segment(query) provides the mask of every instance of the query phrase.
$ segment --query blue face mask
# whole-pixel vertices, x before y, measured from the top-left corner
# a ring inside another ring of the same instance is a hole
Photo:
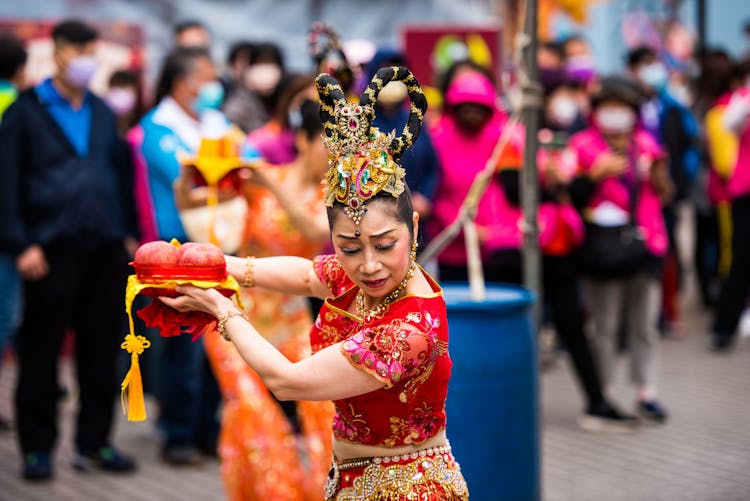
[[[193,110],[199,115],[207,110],[214,109],[218,109],[222,103],[224,98],[224,89],[220,82],[216,81],[212,81],[204,84],[201,87],[198,95],[192,103]]]

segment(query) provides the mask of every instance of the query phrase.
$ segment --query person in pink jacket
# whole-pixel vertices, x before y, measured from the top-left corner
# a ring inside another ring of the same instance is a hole
[[[433,236],[453,222],[474,178],[486,165],[507,121],[507,116],[497,105],[497,97],[493,84],[489,78],[477,70],[467,69],[456,75],[447,87],[444,110],[430,131],[441,168],[431,218],[428,224],[428,231]],[[452,241],[438,257],[441,280],[467,281],[467,259],[464,240],[462,235]],[[493,222],[494,208],[503,196],[498,184],[494,183],[489,186],[479,205],[475,220],[481,239],[486,230]]]
[[[735,91],[725,109],[724,118],[725,127],[735,133],[739,140],[736,163],[727,185],[727,189],[731,206],[732,228],[732,259],[729,273],[723,285],[716,308],[716,316],[714,321],[712,343],[714,349],[721,351],[731,348],[742,312],[747,307],[750,290],[750,106],[750,60],[741,65],[740,73],[744,80],[744,85]]]
[[[665,155],[652,137],[636,126],[641,94],[631,80],[621,77],[603,78],[601,90],[592,98],[592,126],[571,137],[570,146],[577,155],[580,172],[573,184],[573,191],[587,226],[586,240],[602,234],[601,227],[624,227],[632,222],[645,245],[644,257],[630,270],[619,270],[608,277],[593,272],[600,263],[581,262],[584,275],[584,290],[595,329],[595,339],[605,387],[612,385],[621,328],[625,323],[631,363],[631,376],[638,389],[637,413],[646,420],[658,423],[666,421],[667,413],[658,399],[659,339],[657,324],[661,303],[660,276],[662,259],[668,249],[668,238],[661,208],[673,190],[666,171]]]
[[[584,237],[584,225],[580,215],[572,203],[568,187],[578,169],[577,159],[574,151],[566,146],[571,136],[566,131],[576,118],[576,104],[573,89],[565,83],[547,87],[539,137],[540,142],[537,157],[540,181],[540,205],[538,213],[539,245],[542,252],[542,300],[549,310],[557,338],[569,355],[577,379],[585,397],[585,409],[578,419],[579,426],[586,431],[599,432],[626,432],[635,430],[638,421],[634,416],[621,411],[604,395],[600,373],[588,338],[585,333],[578,272],[575,267],[573,253]],[[491,228],[484,243],[490,261],[485,271],[487,281],[522,284],[522,215],[520,205],[519,178],[523,155],[523,130],[519,127],[521,141],[513,141],[506,146],[499,162],[496,178],[501,184],[504,197],[500,201],[505,204],[495,206],[497,224]]]

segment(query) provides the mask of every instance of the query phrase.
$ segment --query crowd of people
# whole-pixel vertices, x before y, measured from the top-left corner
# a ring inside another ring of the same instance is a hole
[[[314,77],[323,71],[336,78],[345,101],[355,102],[383,67],[409,67],[408,55],[390,46],[345,51],[335,32],[319,23],[310,30],[311,71],[288,72],[281,49],[272,42],[237,41],[222,68],[212,58],[210,31],[198,21],[180,24],[153,86],[128,69],[112,73],[106,93],[98,96],[88,88],[96,69],[96,30],[84,22],[66,19],[52,30],[56,73],[40,83],[25,85],[25,45],[9,34],[0,38],[0,279],[0,347],[11,344],[19,359],[15,414],[24,479],[43,480],[53,478],[58,402],[65,392],[57,378],[58,357],[67,331],[72,328],[80,404],[75,434],[76,468],[131,472],[137,464],[110,443],[115,394],[119,388],[118,349],[125,326],[122,304],[129,264],[139,243],[155,240],[206,241],[206,182],[183,158],[198,155],[202,140],[217,130],[240,137],[243,153],[255,157],[257,168],[236,170],[219,182],[217,230],[232,273],[244,285],[242,313],[208,293],[188,289],[169,305],[216,314],[227,343],[214,333],[194,342],[187,336],[164,338],[152,331],[153,353],[143,361],[146,390],[158,400],[163,461],[176,466],[196,465],[207,456],[219,456],[229,499],[318,499],[326,483],[332,452],[353,475],[365,475],[374,464],[345,461],[358,456],[342,442],[364,444],[370,453],[417,444],[443,448],[441,417],[403,437],[405,415],[391,416],[390,428],[364,415],[409,399],[411,413],[439,403],[446,378],[440,308],[426,300],[418,306],[435,315],[432,327],[407,315],[415,333],[428,328],[435,372],[418,363],[407,372],[420,383],[394,394],[402,374],[378,372],[357,357],[365,342],[344,341],[344,365],[327,355],[331,342],[352,327],[336,315],[349,310],[363,319],[381,319],[395,297],[430,298],[439,286],[409,260],[384,262],[402,275],[380,305],[364,295],[320,303],[359,285],[355,269],[390,244],[410,255],[454,221],[476,175],[485,168],[501,135],[513,127],[475,216],[487,281],[522,283],[523,218],[519,182],[526,130],[512,123],[509,101],[498,90],[494,69],[459,59],[433,83],[440,92],[410,150],[392,154],[405,169],[406,197],[416,216],[399,201],[391,208],[373,198],[371,211],[360,220],[343,217],[320,188],[332,155],[322,140],[335,126],[322,120],[329,106]],[[681,333],[680,293],[688,265],[694,266],[702,303],[715,311],[708,344],[717,352],[732,349],[750,289],[750,59],[736,60],[723,50],[703,49],[691,63],[680,63],[649,46],[635,47],[626,54],[622,73],[601,76],[585,37],[540,43],[537,58],[544,98],[540,116],[538,165],[544,311],[572,362],[585,399],[579,425],[589,431],[631,431],[643,423],[666,423],[669,413],[659,390],[660,338]],[[387,133],[414,122],[414,88],[403,76],[377,90],[372,125]],[[466,245],[461,235],[440,252],[435,267],[440,281],[468,280]],[[632,413],[611,400],[619,355],[626,351],[638,399]],[[435,499],[464,499],[459,470],[448,449],[440,466],[452,479]],[[282,370],[276,352],[294,364],[305,360],[317,376],[305,385]],[[694,249],[681,249],[676,230],[684,214],[693,214]],[[399,229],[388,244],[377,231],[392,227]],[[420,389],[426,379],[436,386],[433,394]],[[381,389],[372,402],[358,396]],[[316,257],[335,252],[341,261]],[[239,327],[240,312],[250,325]],[[679,257],[693,254],[690,265]]]

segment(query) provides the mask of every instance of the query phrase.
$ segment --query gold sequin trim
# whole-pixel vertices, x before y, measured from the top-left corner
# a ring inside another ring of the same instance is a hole
[[[398,501],[424,498],[422,496],[439,495],[439,499],[447,501],[468,501],[468,489],[458,464],[450,453],[450,448],[441,448],[429,454],[425,451],[386,458],[370,458],[356,459],[334,466],[335,474],[329,478],[329,482],[326,486],[326,501]],[[367,465],[361,475],[353,481],[353,486],[341,489],[338,493],[339,472]],[[405,460],[411,461],[407,463],[394,463]]]

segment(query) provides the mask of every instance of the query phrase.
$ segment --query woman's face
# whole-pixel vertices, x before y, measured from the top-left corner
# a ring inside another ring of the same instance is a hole
[[[346,274],[364,293],[373,298],[382,298],[396,288],[406,275],[410,266],[410,256],[412,241],[407,225],[396,218],[395,205],[387,202],[375,201],[367,205],[367,212],[360,222],[359,227],[342,211],[337,211],[332,229],[332,238],[337,258]],[[413,218],[416,238],[418,216],[415,211]]]

